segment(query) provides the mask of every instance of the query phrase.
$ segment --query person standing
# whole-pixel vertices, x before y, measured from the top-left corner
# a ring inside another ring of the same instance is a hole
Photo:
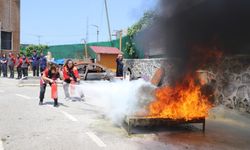
[[[20,54],[17,54],[16,64],[17,74],[18,74],[17,79],[21,79],[22,77],[22,67],[21,69],[22,63],[22,56],[21,58]]]
[[[35,49],[33,52],[33,54],[31,60],[32,60],[32,64],[33,76],[39,76],[39,57]]]
[[[22,63],[21,68],[23,75],[23,77],[27,77],[28,75],[28,71],[29,61],[25,54],[23,54],[22,59]]]
[[[119,77],[123,77],[123,65],[124,67],[123,60],[123,56],[120,54],[119,54],[116,60],[117,67],[116,72],[116,76]]]
[[[1,63],[2,59],[2,55],[0,55],[0,78],[2,75],[2,61]]]
[[[5,53],[4,55],[3,53],[1,61],[2,67],[3,77],[7,77],[7,63],[8,61]]]
[[[39,105],[42,105],[43,103],[45,93],[46,89],[47,83],[51,86],[54,84],[56,84],[56,80],[60,78],[59,69],[54,65],[50,65],[52,66],[47,67],[42,74],[43,74],[40,81],[40,92],[39,99],[40,97]],[[57,107],[58,105],[58,98],[54,98],[54,107]]]
[[[73,85],[79,82],[80,81],[80,77],[77,69],[74,65],[73,61],[70,59],[68,60],[67,60],[63,68],[63,77],[64,81],[63,86],[65,97],[66,100],[69,100],[70,98],[69,90],[69,86],[70,84]]]
[[[43,53],[41,53],[40,56],[39,64],[40,66],[40,73],[42,73],[46,68],[47,64],[47,60]]]
[[[16,62],[14,55],[11,53],[9,53],[8,62],[8,66],[10,73],[10,78],[14,78],[14,72],[15,60]]]

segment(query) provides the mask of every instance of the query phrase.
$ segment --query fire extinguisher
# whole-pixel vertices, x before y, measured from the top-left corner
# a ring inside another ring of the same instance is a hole
[[[53,99],[57,99],[58,97],[57,86],[56,82],[53,82],[51,85],[51,98]]]

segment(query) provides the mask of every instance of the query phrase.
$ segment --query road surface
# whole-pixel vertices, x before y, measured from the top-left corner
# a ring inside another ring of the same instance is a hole
[[[84,102],[76,101],[78,102],[65,101],[63,94],[62,87],[59,87],[59,99],[60,105],[57,109],[53,107],[53,102],[50,98],[50,87],[47,90],[44,106],[38,106],[39,98],[38,100],[39,86],[33,86],[17,87],[18,80],[0,78],[0,150],[89,150],[97,150],[101,149],[112,150],[162,150],[171,149],[169,150],[186,149],[250,149],[250,127],[248,123],[250,123],[249,115],[240,115],[240,117],[234,114],[227,119],[230,114],[224,113],[221,118],[215,115],[207,119],[206,130],[205,135],[199,130],[199,126],[193,126],[173,128],[145,128],[141,130],[135,129],[136,134],[129,136],[124,128],[113,125],[110,121],[105,118],[101,108],[90,103],[88,97]]]

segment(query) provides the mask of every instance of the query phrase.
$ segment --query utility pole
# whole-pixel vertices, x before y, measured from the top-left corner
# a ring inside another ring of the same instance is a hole
[[[86,39],[82,39],[82,43],[84,44],[84,51],[83,56],[85,53],[85,59],[89,58],[88,57],[87,47],[87,43]]]
[[[112,38],[111,35],[112,37],[111,32],[109,19],[108,9],[107,2],[108,1],[104,0],[105,3],[106,13],[107,20],[109,33],[110,43],[112,40]]]
[[[41,35],[37,35],[38,39],[38,43],[40,46],[40,43]]]
[[[88,18],[87,17],[86,26],[86,40],[85,38],[86,42],[88,42],[89,30],[88,32],[89,28]]]
[[[120,44],[120,51],[122,51],[122,39],[123,31],[121,29],[119,32]]]
[[[42,35],[35,34],[31,34],[31,36],[37,37],[38,41],[39,46],[41,43],[41,39]]]
[[[91,25],[97,28],[97,42],[99,42],[99,26],[95,25]]]

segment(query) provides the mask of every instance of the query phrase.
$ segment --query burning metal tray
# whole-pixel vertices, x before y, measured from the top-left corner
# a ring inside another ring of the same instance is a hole
[[[180,119],[176,120],[167,118],[157,118],[141,117],[131,116],[127,116],[125,119],[125,123],[127,126],[127,131],[130,136],[131,132],[131,128],[134,127],[142,126],[146,127],[151,126],[158,126],[163,125],[170,126],[183,124],[194,123],[201,123],[202,125],[202,131],[205,132],[205,118],[198,118],[186,121],[185,119]]]

